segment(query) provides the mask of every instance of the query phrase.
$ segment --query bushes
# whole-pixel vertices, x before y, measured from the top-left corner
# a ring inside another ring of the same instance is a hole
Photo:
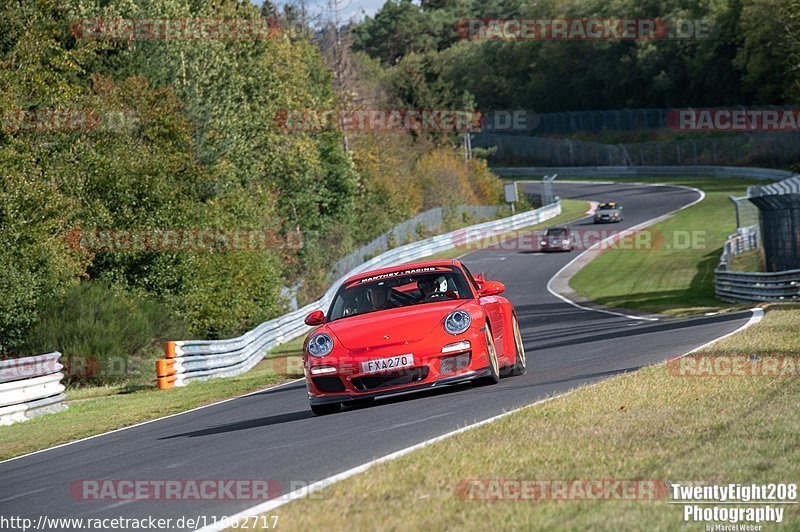
[[[100,282],[85,282],[69,288],[62,297],[52,297],[43,306],[38,320],[25,338],[23,350],[33,355],[58,350],[64,354],[65,372],[70,382],[113,383],[139,378],[146,381],[152,379],[152,360],[156,350],[161,350],[155,343],[170,337],[183,337],[186,333],[185,326],[173,318],[163,305],[152,299],[132,292],[114,289]]]
[[[210,339],[236,336],[260,323],[280,314],[284,307],[280,297],[280,290],[283,285],[277,258],[264,253],[247,251],[230,252],[202,252],[187,254],[181,267],[183,282],[183,291],[169,298],[168,305],[174,313],[190,324],[190,332],[193,337]]]
[[[415,173],[421,183],[422,206],[423,210],[441,206],[496,204],[499,200],[502,193],[502,185],[499,179],[488,171],[485,161],[473,160],[466,162],[453,150],[437,149],[421,157],[415,168]]]
[[[38,309],[43,299],[63,291],[82,271],[83,262],[80,255],[71,251],[61,237],[67,229],[74,211],[70,201],[53,184],[44,182],[28,154],[21,154],[10,148],[0,152],[0,263],[0,354],[12,353],[36,318]]]
[[[403,134],[353,136],[350,153],[344,152],[341,132],[309,133],[284,131],[273,121],[277,111],[310,107],[324,109],[338,105],[320,54],[311,40],[286,38],[246,41],[90,41],[70,35],[70,21],[82,18],[258,17],[258,9],[248,3],[181,0],[133,4],[43,0],[35,3],[0,3],[0,109],[83,109],[99,116],[99,124],[76,131],[0,128],[0,322],[0,355],[59,350],[72,357],[93,357],[93,369],[73,371],[90,379],[127,379],[159,338],[234,336],[287,310],[280,289],[300,285],[299,300],[312,300],[326,287],[328,268],[336,259],[422,209],[425,185],[443,198],[447,188],[463,191],[452,202],[483,202],[491,196],[491,175],[444,148],[436,150],[428,141]],[[75,248],[66,237],[76,231],[170,231],[214,228],[263,231],[275,235],[299,234],[303,247],[280,246],[252,251],[165,249],[132,250]],[[125,360],[125,371],[107,365],[109,360]]]

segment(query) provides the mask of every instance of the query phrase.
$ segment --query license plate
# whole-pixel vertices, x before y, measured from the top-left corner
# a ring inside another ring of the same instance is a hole
[[[414,366],[414,361],[413,354],[410,353],[386,358],[370,360],[361,363],[362,373],[370,373],[386,371],[390,371],[398,368]]]

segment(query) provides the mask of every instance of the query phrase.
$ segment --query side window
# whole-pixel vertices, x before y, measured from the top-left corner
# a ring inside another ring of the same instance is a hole
[[[473,287],[475,291],[475,293],[479,293],[479,288],[473,277],[473,276],[465,264],[462,263],[461,266],[466,274],[467,277],[469,282]]]

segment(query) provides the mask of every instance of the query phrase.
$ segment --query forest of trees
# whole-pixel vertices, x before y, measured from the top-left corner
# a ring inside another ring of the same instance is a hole
[[[460,107],[471,100],[481,109],[530,109],[539,112],[659,107],[760,105],[795,104],[800,96],[798,49],[800,42],[800,2],[793,0],[509,0],[424,0],[418,4],[409,0],[388,0],[375,15],[354,27],[354,48],[383,64],[386,85],[394,97],[412,107]],[[709,30],[708,37],[695,39],[572,41],[545,40],[493,41],[465,40],[458,37],[457,22],[471,18],[658,18],[676,25],[681,21],[702,20]]]
[[[0,356],[61,350],[70,355],[142,355],[165,338],[233,336],[286,311],[288,302],[281,289],[298,285],[300,303],[312,300],[326,287],[328,267],[345,253],[432,205],[499,203],[502,187],[481,160],[465,162],[455,138],[418,138],[404,133],[351,135],[345,147],[342,131],[292,132],[277,127],[273,118],[281,109],[330,108],[345,105],[315,31],[291,26],[264,39],[88,39],[80,20],[143,19],[255,19],[292,13],[233,0],[101,1],[97,0],[0,0],[0,220]],[[74,246],[74,235],[108,230],[168,231],[208,229],[260,230],[275,236],[276,245],[254,251],[218,250],[212,242],[206,250],[161,249],[131,252]],[[439,183],[420,177],[432,173],[457,180],[457,186],[442,191]],[[84,121],[61,128],[45,117],[81,115]]]
[[[437,206],[499,203],[503,187],[479,156],[465,162],[458,134],[287,130],[276,124],[275,115],[288,109],[528,109],[540,112],[648,107],[796,104],[800,93],[800,0],[388,0],[375,15],[360,21],[339,20],[338,0],[323,17],[309,17],[306,2],[254,3],[241,0],[0,0],[0,357],[59,349],[76,354],[114,353],[145,357],[162,338],[234,336],[288,309],[284,287],[297,287],[300,304],[313,300],[327,287],[329,266],[346,253],[423,210]],[[467,41],[458,37],[457,22],[469,17],[587,17],[706,19],[712,32],[708,39],[568,42],[554,41]],[[260,230],[275,236],[276,245],[255,251],[205,250],[118,251],[74,246],[74,235],[99,230],[197,230]],[[265,39],[87,39],[81,19],[199,19],[267,20],[281,29]],[[77,127],[31,127],[30,117],[76,114],[84,117]]]

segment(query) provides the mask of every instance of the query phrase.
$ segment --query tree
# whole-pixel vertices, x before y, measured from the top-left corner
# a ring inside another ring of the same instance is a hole
[[[361,25],[355,32],[354,47],[355,51],[364,51],[373,57],[379,58],[384,64],[393,65],[400,59],[410,53],[435,48],[434,41],[429,32],[429,18],[425,16],[419,6],[415,4],[410,0],[388,0],[376,14],[374,18],[366,17]]]

